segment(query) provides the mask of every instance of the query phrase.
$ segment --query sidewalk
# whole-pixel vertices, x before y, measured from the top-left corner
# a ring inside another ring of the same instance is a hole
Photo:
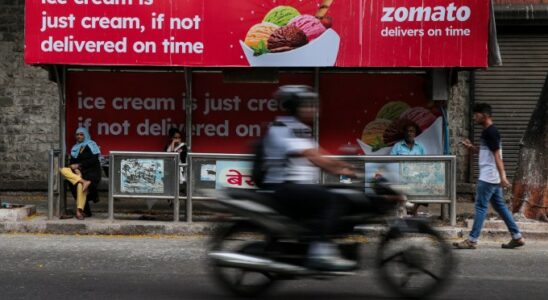
[[[81,221],[74,218],[63,220],[56,218],[47,221],[47,204],[43,201],[35,201],[31,203],[24,201],[28,204],[35,204],[37,214],[17,222],[0,222],[0,233],[62,234],[73,235],[176,235],[180,236],[199,235],[208,235],[222,223],[210,222],[210,218],[195,215],[193,223],[179,222],[173,222],[171,212],[167,204],[163,202],[158,202],[153,210],[149,210],[143,202],[139,204],[131,203],[116,203],[117,213],[114,221],[107,220],[106,203],[101,203],[93,207],[94,216]],[[441,221],[434,216],[430,217],[435,227],[448,239],[460,239],[466,237],[472,226],[473,208],[473,203],[458,202],[458,225],[454,227],[448,226],[447,222]],[[510,238],[503,221],[491,219],[486,222],[482,231],[481,240],[505,241]],[[517,224],[523,232],[524,237],[529,240],[548,240],[548,223],[529,221],[522,221]],[[361,226],[356,229],[371,238],[379,237],[386,227],[378,225],[371,226]],[[439,207],[432,205],[427,209],[432,213],[439,212]],[[184,220],[183,215],[180,220]]]
[[[49,220],[43,212],[39,212],[37,215],[18,222],[0,222],[0,233],[60,234],[67,235],[174,235],[182,236],[207,235],[213,232],[221,223],[200,221],[189,223],[184,222],[137,220],[120,219],[124,217],[117,214],[118,219],[108,221],[106,213],[99,213],[95,216],[82,221],[74,219],[61,220],[57,219]],[[504,241],[510,238],[503,222],[498,220],[490,220],[485,223],[481,238],[486,241]],[[528,240],[548,240],[548,223],[529,222],[518,222],[518,226],[522,229],[524,237]],[[445,238],[454,240],[466,237],[472,225],[472,220],[465,220],[466,227],[462,226],[453,227],[442,224],[438,221],[433,223]],[[364,233],[368,238],[378,238],[386,228],[380,225],[357,226],[357,231]]]

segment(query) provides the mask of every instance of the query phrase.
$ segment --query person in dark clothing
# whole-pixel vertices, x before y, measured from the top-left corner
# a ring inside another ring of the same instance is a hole
[[[185,143],[182,142],[182,134],[179,129],[175,128],[171,128],[168,133],[169,137],[169,141],[167,145],[164,147],[164,151],[169,152],[176,152],[180,153],[180,160],[183,164],[186,160],[186,157],[188,149]]]
[[[168,144],[165,146],[164,151],[169,152],[178,152],[180,157],[180,163],[185,163],[188,150],[187,146],[182,140],[182,134],[179,129],[175,128],[171,128],[168,133],[170,139]],[[186,181],[184,168],[180,167],[180,182],[181,184]]]
[[[101,179],[100,150],[98,146],[91,138],[86,128],[78,128],[76,131],[76,144],[71,148],[70,156],[69,167],[62,168],[60,171],[67,181],[71,183],[71,191],[76,200],[77,207],[76,212],[76,218],[82,220],[86,217],[84,212],[88,198],[92,196],[96,197],[97,193],[97,188]]]

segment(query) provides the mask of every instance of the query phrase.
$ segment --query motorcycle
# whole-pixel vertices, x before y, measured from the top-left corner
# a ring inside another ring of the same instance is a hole
[[[327,279],[358,274],[365,267],[360,264],[362,259],[363,245],[351,237],[356,235],[355,226],[365,224],[385,224],[384,233],[380,239],[375,259],[375,265],[382,283],[389,289],[406,298],[423,298],[438,292],[448,283],[454,264],[451,248],[437,231],[430,226],[428,221],[422,219],[396,217],[394,213],[406,199],[405,195],[398,193],[387,184],[379,183],[373,188],[365,189],[358,186],[339,185],[329,187],[330,192],[335,193],[349,205],[348,214],[341,217],[336,236],[331,237],[338,247],[342,257],[356,262],[356,268],[347,272],[318,270],[307,266],[308,246],[315,236],[313,228],[322,220],[293,220],[281,214],[275,209],[276,205],[271,191],[226,189],[216,197],[216,203],[235,216],[229,226],[223,227],[213,236],[209,253],[212,274],[225,289],[239,296],[257,296],[283,280],[293,280],[302,278]]]

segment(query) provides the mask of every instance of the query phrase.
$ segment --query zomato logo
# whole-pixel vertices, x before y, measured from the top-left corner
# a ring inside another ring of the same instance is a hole
[[[436,22],[451,21],[458,21],[463,22],[468,20],[471,15],[471,11],[470,7],[464,5],[462,6],[457,6],[452,2],[446,6],[424,7],[383,7],[383,14],[381,22],[398,22],[421,21],[432,21]]]

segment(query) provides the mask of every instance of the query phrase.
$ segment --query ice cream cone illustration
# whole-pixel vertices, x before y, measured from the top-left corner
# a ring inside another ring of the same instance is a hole
[[[251,66],[334,66],[338,55],[340,41],[340,37],[331,27],[332,22],[331,17],[326,15],[333,0],[324,0],[315,15],[303,14],[293,7],[289,6],[278,6],[271,9],[262,20],[262,22],[253,26],[247,33],[245,41],[239,41],[246,58]]]

